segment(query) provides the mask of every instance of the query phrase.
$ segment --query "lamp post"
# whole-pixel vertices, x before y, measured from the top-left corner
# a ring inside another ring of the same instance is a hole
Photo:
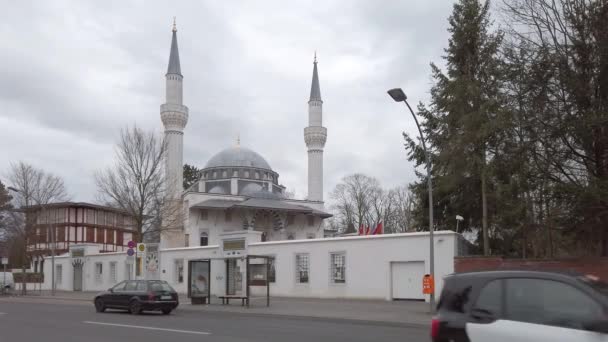
[[[427,149],[423,133],[416,116],[414,112],[407,101],[407,97],[401,88],[397,88],[389,90],[388,93],[395,102],[404,102],[412,115],[418,128],[425,156],[426,168],[427,169],[429,206],[429,223],[430,257],[430,275],[434,280],[434,239],[433,208],[432,185],[430,154]],[[434,286],[430,295],[430,311],[433,312],[435,308],[435,293]]]
[[[55,269],[55,231],[54,226],[50,225],[51,227],[50,231],[51,231],[51,280],[52,286],[51,291],[51,295],[55,297],[55,290],[56,286],[55,281],[55,273],[54,275]],[[21,191],[13,187],[7,187],[7,189],[13,191],[17,193],[23,193]],[[41,204],[40,206],[42,214],[46,214],[46,206]],[[25,272],[23,275],[23,283],[25,287]],[[24,247],[27,249],[27,242]],[[49,218],[47,215],[46,219],[49,220]],[[26,207],[28,204],[26,202]]]

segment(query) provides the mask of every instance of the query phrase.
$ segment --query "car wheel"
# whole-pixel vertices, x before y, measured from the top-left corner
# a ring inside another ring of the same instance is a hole
[[[162,314],[165,315],[169,315],[172,311],[172,309],[166,308],[162,309],[161,310]]]
[[[142,310],[141,305],[137,300],[132,300],[129,305],[129,309],[130,313],[134,315],[138,315],[140,314]]]
[[[106,309],[105,304],[102,298],[96,298],[94,303],[95,305],[96,312],[104,312]]]

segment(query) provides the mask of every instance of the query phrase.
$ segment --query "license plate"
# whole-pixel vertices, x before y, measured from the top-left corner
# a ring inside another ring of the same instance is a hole
[[[172,298],[172,296],[161,296],[161,300],[171,300]]]

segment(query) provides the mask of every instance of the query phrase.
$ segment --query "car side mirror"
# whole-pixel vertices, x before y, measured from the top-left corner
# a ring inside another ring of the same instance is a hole
[[[482,323],[491,323],[497,320],[496,316],[490,311],[485,309],[476,308],[473,308],[471,312],[471,315],[477,322]]]
[[[586,324],[585,328],[588,330],[605,334],[608,334],[608,320],[597,320],[599,321],[595,321],[588,323],[590,324]]]

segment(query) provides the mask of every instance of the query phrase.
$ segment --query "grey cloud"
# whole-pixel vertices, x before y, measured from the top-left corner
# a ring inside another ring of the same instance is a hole
[[[91,200],[96,196],[92,174],[98,169],[111,164],[114,143],[120,128],[132,123],[161,132],[159,105],[164,102],[164,79],[169,51],[171,18],[177,15],[178,37],[184,82],[184,102],[190,109],[190,119],[185,131],[185,162],[202,167],[215,152],[234,144],[238,133],[243,144],[261,153],[280,175],[280,181],[303,197],[306,192],[306,151],[302,130],[307,124],[307,106],[314,49],[319,50],[321,90],[324,101],[324,123],[329,132],[325,156],[325,189],[327,194],[345,173],[364,172],[377,177],[388,187],[414,180],[414,173],[402,147],[401,131],[417,132],[409,114],[386,96],[386,89],[401,85],[414,102],[428,99],[430,61],[438,61],[447,42],[446,21],[453,5],[445,1],[329,1],[313,5],[305,1],[276,1],[260,2],[226,2],[200,1],[165,3],[105,1],[101,2],[20,2],[13,5],[12,13],[0,25],[2,77],[0,81],[0,106],[11,109],[0,113],[0,123],[18,122],[20,129],[27,129],[19,136],[4,134],[0,136],[0,170],[6,170],[9,162],[24,159],[63,176],[76,199]],[[29,25],[22,25],[23,18],[30,18]]]

